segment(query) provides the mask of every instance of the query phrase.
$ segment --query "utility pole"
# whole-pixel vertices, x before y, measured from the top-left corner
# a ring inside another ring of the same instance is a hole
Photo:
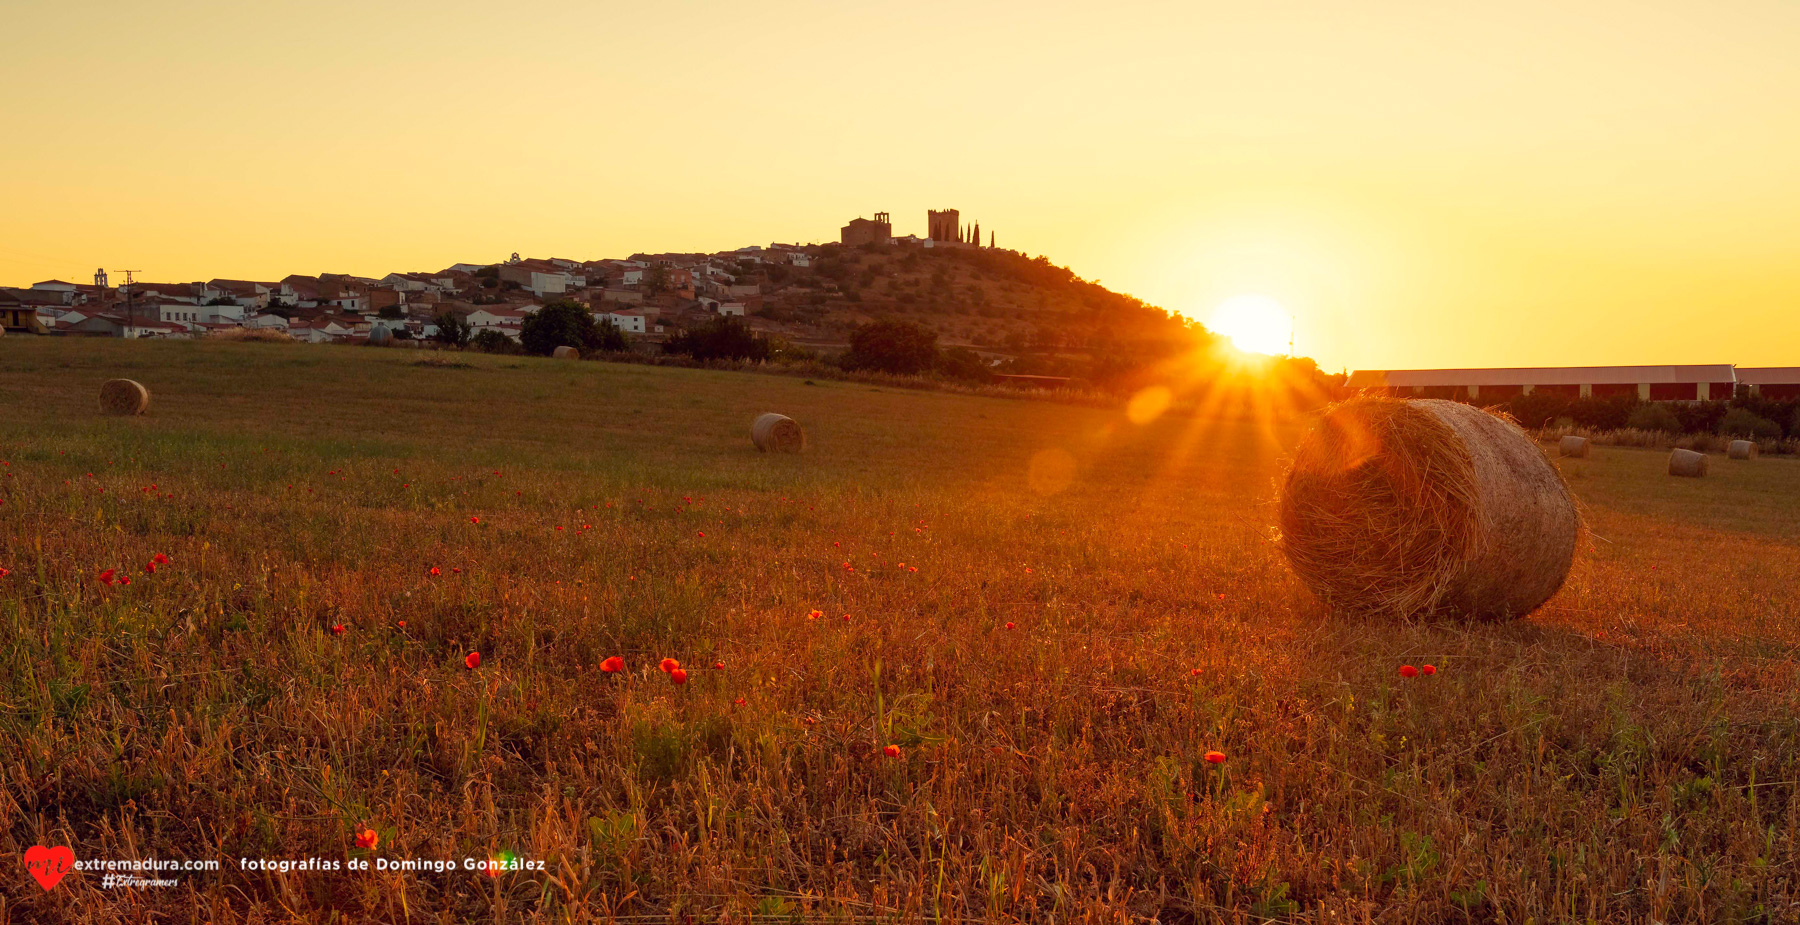
[[[125,274],[125,280],[120,287],[125,293],[128,307],[128,313],[127,332],[122,332],[122,337],[127,335],[130,329],[135,328],[135,319],[134,292],[133,288],[134,283],[133,274],[141,271],[125,269],[127,270],[116,270],[112,272]]]

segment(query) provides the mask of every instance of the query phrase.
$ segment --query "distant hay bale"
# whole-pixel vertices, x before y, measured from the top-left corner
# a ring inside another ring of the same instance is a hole
[[[1753,441],[1740,439],[1731,441],[1728,447],[1728,458],[1736,460],[1745,460],[1754,459],[1759,456],[1759,445]]]
[[[554,348],[552,357],[556,359],[579,359],[579,352],[575,347],[565,345]]]
[[[1587,458],[1590,454],[1590,442],[1588,438],[1574,435],[1565,435],[1560,440],[1558,445],[1559,455],[1564,457]]]
[[[383,326],[376,326],[371,328],[367,341],[369,346],[382,347],[390,345],[393,341],[393,336],[391,330]]]
[[[143,414],[147,411],[150,399],[149,391],[138,382],[128,379],[111,379],[104,383],[100,392],[100,404],[102,412],[108,414],[130,416]]]
[[[1704,477],[1707,472],[1707,458],[1705,454],[1690,450],[1677,448],[1672,451],[1667,472],[1672,476],[1687,477]]]
[[[1539,607],[1561,588],[1570,568],[1580,525],[1574,502],[1559,472],[1536,442],[1509,419],[1452,401],[1357,398],[1332,406],[1298,448],[1281,498],[1281,548],[1299,577],[1326,606],[1337,612],[1408,617],[1430,615],[1492,620],[1521,617]]]
[[[754,420],[751,434],[755,445],[764,452],[800,453],[805,447],[805,435],[801,427],[789,417],[775,413],[764,413]]]

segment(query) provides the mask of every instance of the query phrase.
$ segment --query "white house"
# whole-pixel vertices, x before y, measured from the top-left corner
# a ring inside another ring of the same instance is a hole
[[[596,321],[602,323],[611,322],[623,332],[629,334],[646,334],[646,315],[641,311],[629,309],[622,309],[607,313],[595,315]]]
[[[736,316],[741,317],[746,314],[746,304],[742,302],[720,302],[715,304],[715,309],[718,314],[722,316]]]

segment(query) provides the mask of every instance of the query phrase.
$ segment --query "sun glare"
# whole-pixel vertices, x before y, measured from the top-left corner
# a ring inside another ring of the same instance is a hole
[[[1288,353],[1293,325],[1291,316],[1277,300],[1261,294],[1240,294],[1227,299],[1216,308],[1206,326],[1214,332],[1230,339],[1238,349],[1247,352],[1275,355]]]

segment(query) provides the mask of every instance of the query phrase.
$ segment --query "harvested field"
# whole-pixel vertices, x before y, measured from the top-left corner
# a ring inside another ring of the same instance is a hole
[[[1556,460],[1587,522],[1567,585],[1529,619],[1477,626],[1328,617],[1288,570],[1273,540],[1277,483],[1306,422],[1161,418],[1141,427],[1109,409],[712,371],[470,355],[443,369],[394,350],[16,338],[0,360],[0,827],[0,851],[69,844],[78,858],[218,859],[219,871],[178,873],[178,889],[104,889],[99,872],[74,872],[50,892],[23,875],[0,879],[0,920],[23,921],[876,921],[1785,921],[1800,915],[1800,516],[1800,463],[1774,457],[1671,480],[1665,451],[1594,446],[1589,457]],[[246,871],[242,859],[450,859],[450,871]],[[763,454],[744,438],[746,422],[773,407],[807,424],[805,455]],[[154,384],[150,417],[105,417],[93,403],[100,382],[120,375]],[[486,876],[462,861],[511,857],[547,866]],[[686,684],[657,665],[679,659]]]

